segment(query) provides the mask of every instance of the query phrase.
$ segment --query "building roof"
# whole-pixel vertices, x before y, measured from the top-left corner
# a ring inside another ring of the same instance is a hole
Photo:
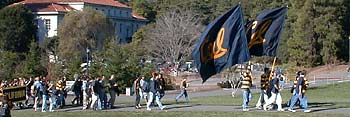
[[[24,0],[20,2],[18,2],[23,4],[38,3],[49,3],[66,2],[83,2],[87,3],[96,4],[110,6],[125,8],[131,8],[129,7],[128,6],[117,1],[111,0]],[[14,3],[17,4],[19,3]]]
[[[24,4],[25,5],[34,12],[67,12],[75,10],[75,9],[66,4],[60,4],[60,2],[83,2],[92,4],[96,4],[110,6],[118,7],[123,8],[130,8],[128,6],[117,1],[111,0],[23,0],[23,1],[9,5],[12,6],[20,4]],[[147,20],[145,17],[138,15],[135,13],[131,13],[132,17],[139,20]]]
[[[142,20],[147,20],[145,17],[138,15],[137,14],[133,12],[132,15],[134,18]]]
[[[26,6],[34,12],[69,12],[74,10],[76,10],[68,5],[64,5],[53,3],[36,3],[34,4],[26,4]]]

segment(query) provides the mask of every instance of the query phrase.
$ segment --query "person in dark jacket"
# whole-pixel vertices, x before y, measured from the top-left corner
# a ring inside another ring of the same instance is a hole
[[[160,85],[158,81],[157,83],[157,79],[159,78],[157,74],[156,73],[152,73],[152,77],[149,82],[148,86],[149,88],[148,96],[149,98],[147,104],[147,110],[151,111],[149,110],[151,110],[150,106],[153,100],[154,97],[155,99],[155,100],[161,110],[162,110],[166,107],[164,106],[163,106],[161,102],[159,97],[160,97],[159,91],[160,89]]]

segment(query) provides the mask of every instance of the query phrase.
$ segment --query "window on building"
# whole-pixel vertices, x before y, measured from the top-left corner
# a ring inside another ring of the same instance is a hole
[[[119,16],[122,17],[122,11],[120,10],[119,12]]]
[[[126,31],[126,36],[129,37],[129,28],[127,28]]]
[[[119,27],[119,32],[122,33],[122,24],[120,24]]]
[[[114,16],[117,16],[117,10],[114,10]]]
[[[108,16],[111,16],[110,9],[108,9]]]
[[[51,28],[51,23],[50,19],[46,19],[44,20],[45,22],[45,26],[47,33]]]

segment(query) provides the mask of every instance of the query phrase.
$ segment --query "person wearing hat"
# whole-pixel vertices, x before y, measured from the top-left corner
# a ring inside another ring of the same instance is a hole
[[[297,100],[301,101],[300,102],[300,105],[303,109],[304,107],[304,112],[311,112],[310,108],[309,110],[308,107],[307,102],[307,98],[305,94],[306,93],[306,89],[308,84],[308,82],[305,77],[305,73],[303,73],[301,72],[298,79],[297,84],[295,88],[295,90],[296,94],[293,97],[288,110],[292,112],[296,112],[296,110],[293,110],[295,103],[296,105]]]

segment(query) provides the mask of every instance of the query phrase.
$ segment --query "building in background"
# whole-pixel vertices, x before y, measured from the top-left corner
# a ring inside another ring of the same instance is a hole
[[[126,43],[130,42],[133,34],[143,25],[147,24],[147,19],[141,16],[137,16],[137,15],[133,13],[131,7],[128,6],[117,1],[111,0],[25,0],[12,5],[21,4],[26,6],[31,9],[36,18],[35,22],[38,27],[37,36],[40,43],[47,37],[52,37],[57,35],[57,30],[58,26],[63,19],[63,18],[66,13],[78,10],[83,10],[83,8],[88,7],[98,10],[102,11],[112,22],[115,28],[115,33],[120,43]]]

